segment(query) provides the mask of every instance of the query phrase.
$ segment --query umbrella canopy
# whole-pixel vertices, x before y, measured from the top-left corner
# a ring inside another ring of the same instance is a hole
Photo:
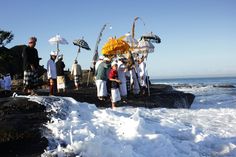
[[[151,33],[146,34],[142,36],[141,35],[141,39],[143,39],[147,41],[149,41],[155,43],[161,43],[161,41],[160,37],[156,35],[151,32]]]
[[[49,39],[49,43],[53,45],[57,45],[57,51],[59,52],[60,51],[59,48],[59,44],[66,45],[64,44],[68,44],[67,40],[59,35],[57,35]]]
[[[91,50],[87,42],[83,39],[77,39],[79,40],[74,40],[73,43],[74,45],[78,46],[87,50]]]
[[[150,42],[143,39],[139,41],[137,47],[136,46],[132,52],[133,53],[149,53],[154,52],[154,48],[155,48],[153,44]]]
[[[59,35],[57,35],[49,39],[49,43],[53,45],[60,44],[64,44],[62,45],[67,44],[68,44],[67,40]]]
[[[138,45],[138,41],[136,39],[132,38],[131,34],[129,33],[126,34],[119,39],[121,39],[129,44],[131,48],[136,47]]]
[[[102,54],[105,55],[109,55],[107,56],[112,55],[123,54],[127,52],[130,48],[129,44],[126,42],[120,39],[111,38],[103,47],[102,50]]]

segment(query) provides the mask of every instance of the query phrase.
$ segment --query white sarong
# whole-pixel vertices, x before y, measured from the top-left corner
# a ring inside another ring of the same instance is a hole
[[[118,88],[112,88],[111,91],[111,100],[113,103],[117,102],[121,100],[120,93]]]
[[[106,81],[102,80],[96,80],[97,92],[97,96],[100,97],[106,97],[107,95],[107,88]]]
[[[120,91],[120,95],[123,96],[127,96],[127,87],[126,82],[122,82],[120,85],[119,89]]]
[[[65,89],[65,77],[63,76],[57,76],[57,89]]]

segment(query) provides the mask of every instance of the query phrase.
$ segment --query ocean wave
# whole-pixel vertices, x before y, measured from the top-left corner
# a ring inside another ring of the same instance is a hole
[[[192,89],[195,88],[224,88],[231,89],[236,88],[236,86],[233,84],[212,84],[208,85],[204,84],[183,84],[179,83],[181,84],[173,84],[172,86],[177,89],[186,88]]]

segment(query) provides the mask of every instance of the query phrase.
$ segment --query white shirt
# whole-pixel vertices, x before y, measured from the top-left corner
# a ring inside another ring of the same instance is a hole
[[[71,74],[75,76],[79,75],[80,77],[82,74],[82,70],[80,65],[79,64],[75,64],[75,62],[72,66],[71,70]]]
[[[126,75],[125,68],[126,68],[124,64],[123,63],[119,61],[118,64],[118,71],[117,69],[118,73],[118,78],[120,81],[125,83],[126,81]]]
[[[140,73],[139,72],[140,77],[145,76],[146,76],[146,64],[143,60],[143,62],[139,64],[139,71]]]
[[[49,59],[47,63],[47,75],[48,79],[56,79],[57,77],[56,66],[55,62],[51,59]]]

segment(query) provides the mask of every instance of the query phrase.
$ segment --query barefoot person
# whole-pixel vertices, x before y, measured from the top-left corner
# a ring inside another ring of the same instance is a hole
[[[57,81],[57,74],[55,61],[57,56],[57,52],[56,51],[52,51],[50,54],[50,58],[47,63],[47,74],[49,86],[49,95],[52,96],[50,95],[55,95],[57,90],[56,85],[57,87],[56,79]]]
[[[74,77],[74,82],[76,90],[80,89],[79,88],[79,83],[82,77],[82,70],[80,65],[79,65],[77,60],[75,60],[73,65],[72,66],[71,71],[71,75],[75,76]]]
[[[23,81],[24,88],[24,92],[28,94],[34,95],[35,93],[34,89],[36,89],[38,82],[38,76],[37,71],[39,67],[39,63],[38,52],[36,48],[35,48],[37,40],[37,38],[35,37],[30,37],[28,44],[28,46],[24,48],[22,53],[23,61],[24,78]]]
[[[114,60],[111,65],[111,69],[109,73],[109,79],[111,82],[111,96],[112,108],[114,109],[116,106],[117,102],[121,100],[119,89],[119,86],[121,82],[118,78],[117,65],[117,64]]]

